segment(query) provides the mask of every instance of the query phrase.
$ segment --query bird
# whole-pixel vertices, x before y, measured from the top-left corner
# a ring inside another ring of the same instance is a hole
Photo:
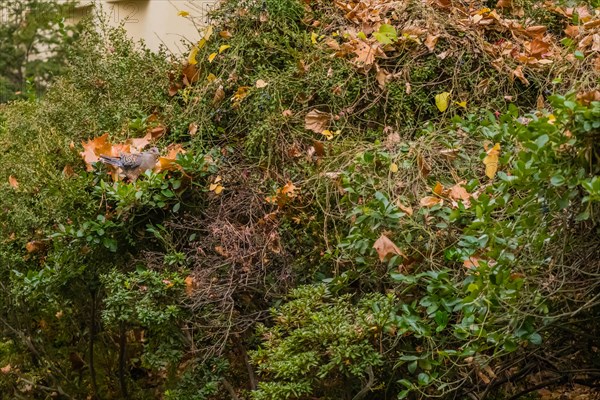
[[[103,155],[99,156],[101,162],[120,168],[129,181],[135,181],[141,173],[142,175],[145,171],[154,169],[157,161],[160,156],[160,152],[158,148],[154,147],[146,151],[139,153],[122,153],[117,157],[105,156]]]

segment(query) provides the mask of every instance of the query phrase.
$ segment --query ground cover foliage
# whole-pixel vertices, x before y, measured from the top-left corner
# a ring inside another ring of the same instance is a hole
[[[0,219],[0,392],[3,398],[327,399],[512,398],[528,395],[556,398],[555,385],[598,386],[599,257],[598,252],[600,93],[596,90],[600,68],[600,18],[596,4],[514,1],[459,2],[446,0],[418,1],[226,0],[218,8],[183,62],[150,52],[126,39],[122,29],[87,29],[70,52],[68,69],[43,98],[10,103],[1,108]],[[156,169],[134,182],[113,182],[114,172],[95,162],[98,156],[152,144],[164,150]]]

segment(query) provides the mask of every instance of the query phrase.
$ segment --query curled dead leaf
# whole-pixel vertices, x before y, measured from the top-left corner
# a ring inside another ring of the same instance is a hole
[[[332,119],[331,114],[324,112],[316,110],[312,110],[306,115],[305,120],[305,128],[312,131],[316,133],[321,133],[327,129]]]
[[[430,208],[434,206],[439,204],[443,204],[443,200],[441,198],[433,196],[424,196],[420,201],[420,205],[423,207]]]
[[[407,258],[405,254],[386,236],[383,233],[376,241],[373,246],[377,253],[381,262],[385,261],[389,256],[398,255],[402,256],[403,258]]]

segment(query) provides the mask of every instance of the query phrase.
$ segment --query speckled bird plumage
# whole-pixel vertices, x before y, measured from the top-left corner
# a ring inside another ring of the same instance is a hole
[[[123,153],[118,157],[100,156],[100,160],[104,163],[112,165],[121,169],[127,178],[132,181],[136,180],[138,176],[148,170],[153,170],[160,155],[159,151],[155,146],[148,151],[137,153]]]

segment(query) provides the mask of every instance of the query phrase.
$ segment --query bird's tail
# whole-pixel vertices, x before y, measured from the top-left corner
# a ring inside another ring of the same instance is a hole
[[[101,162],[112,165],[117,167],[121,167],[122,165],[120,158],[121,157],[113,157],[101,155],[100,154],[99,158]]]

